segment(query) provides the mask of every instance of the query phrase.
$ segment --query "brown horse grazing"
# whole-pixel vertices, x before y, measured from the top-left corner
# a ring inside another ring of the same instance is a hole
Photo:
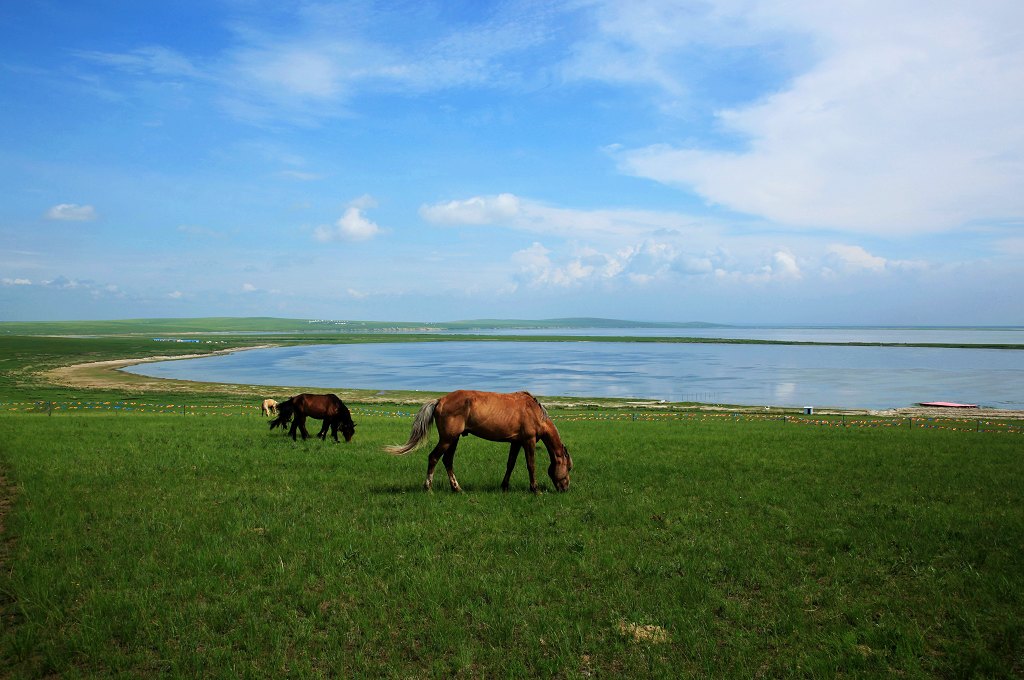
[[[308,438],[309,434],[305,426],[306,417],[322,419],[323,425],[317,436],[322,440],[326,439],[326,434],[329,427],[335,441],[339,441],[338,432],[339,426],[346,442],[350,441],[356,429],[349,410],[335,394],[316,395],[312,394],[300,394],[277,404],[278,417],[270,423],[270,430],[280,425],[282,429],[294,417],[289,433],[295,441],[297,431],[301,431],[304,440]]]
[[[436,423],[440,439],[429,455],[425,488],[430,491],[435,467],[439,459],[443,459],[453,492],[462,491],[453,472],[453,461],[460,436],[475,435],[486,440],[511,443],[506,472],[501,485],[502,490],[508,491],[510,480],[520,449],[525,449],[531,491],[536,493],[538,489],[535,472],[535,447],[538,440],[543,442],[550,458],[548,473],[557,491],[566,491],[570,483],[569,473],[573,466],[572,460],[555,427],[543,406],[528,391],[509,394],[463,390],[459,390],[424,405],[415,418],[408,442],[404,445],[385,447],[388,452],[401,455],[413,450],[427,437],[431,423]]]

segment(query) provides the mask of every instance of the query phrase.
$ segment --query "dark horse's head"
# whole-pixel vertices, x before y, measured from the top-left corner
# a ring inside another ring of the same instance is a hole
[[[338,399],[338,409],[340,417],[340,429],[346,442],[350,442],[355,432],[355,424],[352,419],[349,409]]]
[[[342,422],[340,428],[345,441],[350,442],[355,432],[355,424],[350,419]]]
[[[573,462],[567,448],[562,444],[557,451],[552,455],[551,462],[548,469],[548,474],[552,481],[554,486],[557,491],[567,491],[570,484],[570,479],[569,474],[573,467]]]

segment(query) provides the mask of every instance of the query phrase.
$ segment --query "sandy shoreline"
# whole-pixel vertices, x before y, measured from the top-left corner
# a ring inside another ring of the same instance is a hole
[[[69,365],[42,372],[41,376],[49,382],[62,386],[87,389],[122,390],[132,393],[153,391],[172,392],[215,392],[254,396],[277,394],[292,394],[302,391],[320,391],[324,389],[299,386],[274,386],[200,382],[150,377],[125,372],[121,370],[129,366],[160,361],[198,358],[273,347],[278,345],[266,344],[251,347],[224,349],[211,352],[172,356],[158,355],[141,358],[108,360]],[[864,415],[911,418],[986,419],[1023,420],[1024,411],[986,408],[948,408],[912,406],[882,410],[828,408],[814,409],[817,415]],[[665,410],[678,404],[630,399],[591,399],[547,396],[544,403],[550,406],[647,409]],[[341,397],[371,403],[420,403],[426,396],[409,393],[367,390],[347,390],[342,388],[335,390]],[[721,412],[767,412],[763,406],[746,406],[694,405],[686,404],[686,410]],[[767,411],[792,412],[800,409],[775,407]]]
[[[212,387],[237,392],[239,388],[257,389],[258,386],[248,386],[217,383],[199,383],[181,380],[154,378],[124,372],[120,369],[135,365],[163,361],[191,359],[230,354],[249,350],[273,348],[278,345],[266,344],[251,347],[233,348],[201,353],[178,355],[157,355],[141,358],[106,360],[73,364],[52,369],[39,373],[46,380],[54,384],[69,387],[112,390],[123,389],[130,392],[142,392],[154,390],[178,392],[197,391],[207,391]],[[261,392],[272,388],[260,387]]]

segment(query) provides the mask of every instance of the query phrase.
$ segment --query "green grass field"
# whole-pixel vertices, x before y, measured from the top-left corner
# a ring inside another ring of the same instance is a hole
[[[0,461],[14,504],[7,508],[0,578],[0,677],[279,677],[544,677],[1019,676],[1024,670],[1024,479],[1021,435],[939,430],[800,427],[771,420],[597,421],[560,411],[553,414],[577,464],[569,493],[528,494],[525,469],[517,469],[510,494],[500,493],[506,447],[467,437],[455,462],[465,494],[450,494],[442,473],[432,494],[422,493],[425,450],[397,458],[380,452],[383,445],[405,440],[412,418],[359,415],[353,443],[293,442],[254,416],[206,416],[82,414],[0,414]]]
[[[468,438],[461,443],[455,465],[466,494],[450,494],[442,472],[431,495],[422,492],[426,450],[395,458],[380,448],[406,440],[414,408],[358,403],[359,393],[345,394],[359,425],[353,443],[292,442],[256,415],[256,392],[207,385],[143,386],[128,380],[90,389],[52,384],[43,372],[74,363],[281,343],[443,340],[443,336],[382,335],[377,324],[344,333],[287,320],[199,319],[53,324],[0,324],[0,679],[29,677],[786,677],[1019,677],[1024,675],[1024,472],[1021,465],[1024,437],[1018,424],[869,420],[838,428],[839,420],[711,416],[675,406],[669,417],[576,409],[552,412],[576,464],[569,493],[531,495],[521,460],[510,494],[500,493],[506,447]],[[153,335],[195,332],[203,344],[154,343]]]

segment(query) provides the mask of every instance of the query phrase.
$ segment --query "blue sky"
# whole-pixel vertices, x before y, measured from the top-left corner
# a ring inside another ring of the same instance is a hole
[[[589,316],[659,321],[813,324],[1024,325],[1024,5],[1017,0],[817,2],[598,0],[483,2],[268,2],[244,0],[165,2],[23,1],[0,6],[0,321],[199,316],[269,316],[411,321]]]

